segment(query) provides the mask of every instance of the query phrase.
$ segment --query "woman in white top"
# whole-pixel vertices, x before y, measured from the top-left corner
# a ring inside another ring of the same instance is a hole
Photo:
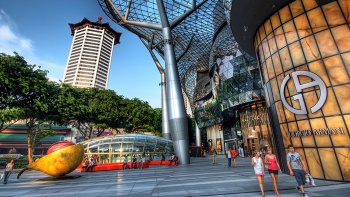
[[[12,172],[14,164],[14,161],[12,160],[11,159],[10,163],[7,164],[4,170],[3,181],[4,184],[7,184],[8,178],[9,180],[10,175]]]
[[[255,174],[259,182],[260,189],[263,197],[265,197],[264,190],[264,166],[262,158],[260,156],[260,152],[258,151],[256,151],[254,155],[255,155],[252,159],[252,166],[254,166],[254,168]]]

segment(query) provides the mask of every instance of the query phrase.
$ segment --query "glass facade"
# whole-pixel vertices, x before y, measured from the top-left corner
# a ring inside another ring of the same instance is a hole
[[[342,0],[336,1],[320,6],[313,0],[297,0],[281,9],[270,17],[258,30],[255,37],[255,46],[260,65],[264,85],[269,98],[269,109],[279,124],[275,124],[274,131],[280,140],[281,153],[291,143],[295,148],[305,159],[310,172],[314,177],[323,179],[343,181],[350,181],[350,164],[349,149],[350,107],[349,99],[350,79],[350,43],[349,12],[350,2]],[[320,101],[322,107],[318,110],[312,110]],[[322,104],[322,95],[326,95],[326,98]],[[307,113],[301,113],[304,107]]]
[[[85,154],[89,156],[97,155],[100,163],[107,163],[122,162],[127,155],[129,162],[135,154],[137,158],[141,158],[144,153],[147,161],[151,155],[154,160],[161,160],[161,154],[164,154],[168,159],[173,152],[174,152],[173,148],[172,141],[160,137],[152,136],[141,134],[125,134],[123,135],[113,135],[102,137],[94,138],[90,140],[82,142],[84,146]]]

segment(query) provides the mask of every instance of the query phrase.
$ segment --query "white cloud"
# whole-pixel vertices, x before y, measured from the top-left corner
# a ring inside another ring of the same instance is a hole
[[[23,56],[28,63],[33,64],[40,65],[42,69],[51,71],[48,75],[49,78],[61,78],[65,67],[65,65],[61,65],[49,60],[44,59],[44,58],[37,55],[35,48],[35,42],[29,38],[22,35],[20,33],[17,29],[16,23],[6,14],[4,10],[0,10],[0,53],[4,53],[8,54],[13,55],[13,52],[17,52],[19,55]]]

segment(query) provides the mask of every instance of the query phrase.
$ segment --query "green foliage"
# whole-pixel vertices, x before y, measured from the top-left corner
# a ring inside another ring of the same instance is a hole
[[[46,137],[52,136],[56,135],[56,132],[53,130],[46,130],[36,129],[34,130],[33,130],[30,137],[31,139],[33,149],[39,145],[41,140]]]
[[[12,120],[12,123],[16,122],[24,115],[24,111],[20,108],[16,107],[17,108],[0,109],[0,132],[12,125],[13,124],[7,124],[7,125],[5,128],[4,125],[6,123],[10,123]]]

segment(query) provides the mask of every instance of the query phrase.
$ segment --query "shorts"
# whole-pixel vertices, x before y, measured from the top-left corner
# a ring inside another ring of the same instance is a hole
[[[264,174],[254,174],[258,177],[258,176],[262,176],[263,178]]]
[[[278,174],[278,170],[272,170],[268,169],[269,174]]]
[[[305,174],[304,170],[298,169],[293,169],[293,171],[295,178],[298,183],[298,185],[305,185]]]

